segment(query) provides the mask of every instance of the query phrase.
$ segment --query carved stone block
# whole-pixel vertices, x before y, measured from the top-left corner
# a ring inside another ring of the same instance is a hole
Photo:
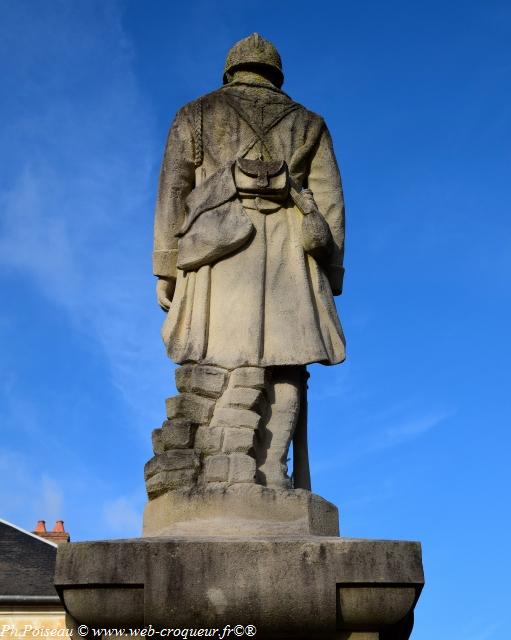
[[[175,373],[176,385],[178,389],[181,393],[194,393],[212,398],[219,398],[225,386],[227,375],[227,371],[219,367],[204,365],[188,364],[177,368]]]
[[[164,452],[164,444],[162,434],[162,428],[157,428],[152,431],[152,444],[153,450],[156,455],[160,454]]]
[[[267,373],[266,369],[259,367],[241,367],[232,371],[229,382],[229,387],[249,387],[259,389],[264,389],[266,384],[266,379]]]
[[[254,430],[258,428],[261,420],[260,416],[254,412],[246,409],[225,408],[221,408],[216,410],[211,421],[211,427],[241,427]]]
[[[172,421],[166,420],[162,427],[162,434],[161,438],[163,443],[164,449],[188,449],[193,447],[194,437],[196,426],[189,420],[177,419]]]
[[[212,428],[208,426],[202,426],[197,429],[195,436],[195,449],[200,452],[209,455],[217,453],[221,451],[222,444],[223,430],[219,428]]]
[[[229,472],[229,457],[225,455],[214,455],[205,459],[205,478],[206,482],[223,482],[227,481]]]
[[[254,459],[247,455],[237,453],[230,455],[229,474],[229,482],[236,483],[245,483],[254,482],[254,480],[256,469],[256,463]]]
[[[196,395],[186,393],[166,399],[167,418],[171,419],[179,418],[188,419],[196,424],[203,424],[208,423],[213,413],[215,404],[214,400]]]
[[[197,473],[197,469],[178,469],[170,471],[160,471],[146,480],[146,488],[149,498],[152,499],[170,490],[192,487],[196,483]]]
[[[243,428],[226,428],[224,431],[224,435],[222,449],[225,453],[242,453],[246,454],[254,447],[254,433],[252,430]]]
[[[234,388],[230,388],[222,395],[222,405],[233,408],[243,408],[260,412],[263,404],[264,398],[262,390],[246,387],[236,387]]]
[[[144,473],[146,480],[150,478],[157,473],[164,471],[171,471],[185,469],[199,469],[199,458],[194,449],[177,449],[175,450],[169,450],[155,456],[148,461],[145,466]]]

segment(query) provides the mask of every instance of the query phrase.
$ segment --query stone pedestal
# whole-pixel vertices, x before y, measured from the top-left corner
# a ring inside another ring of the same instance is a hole
[[[186,490],[177,490],[163,494],[149,501],[145,506],[143,536],[241,536],[268,535],[339,536],[339,517],[337,507],[321,497],[305,490],[276,489],[248,483],[231,485],[225,488],[212,485]]]
[[[67,611],[78,623],[96,628],[107,627],[127,630],[151,625],[155,629],[195,628],[220,629],[214,637],[219,638],[225,626],[252,625],[257,629],[257,638],[277,639],[292,638],[351,640],[407,640],[413,624],[413,610],[423,585],[420,543],[309,536],[267,537],[186,537],[146,538],[126,540],[74,543],[59,547],[55,583]]]

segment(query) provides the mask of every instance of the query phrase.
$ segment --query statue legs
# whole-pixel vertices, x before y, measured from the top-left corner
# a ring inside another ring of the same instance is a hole
[[[259,433],[258,445],[256,447],[256,459],[258,471],[258,481],[262,484],[268,486],[289,488],[292,484],[287,472],[287,463],[289,448],[297,426],[303,418],[302,412],[306,404],[306,388],[305,382],[306,371],[304,366],[283,366],[272,368],[267,390],[267,403]]]
[[[244,483],[253,483],[277,489],[310,489],[307,445],[306,380],[308,376],[305,366],[243,367],[231,370],[215,366],[189,363],[176,370],[176,383],[180,394],[167,400],[167,419],[160,428],[153,431],[154,458],[147,464],[145,472],[148,492],[151,499],[167,491],[213,484],[217,486]],[[290,445],[294,437],[293,481],[289,476],[287,463]]]

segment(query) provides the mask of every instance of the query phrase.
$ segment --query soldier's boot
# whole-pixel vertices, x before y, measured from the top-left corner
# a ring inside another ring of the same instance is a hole
[[[256,447],[257,475],[258,482],[269,487],[281,487],[288,488],[292,485],[287,472],[287,459],[289,448],[298,420],[300,408],[300,398],[302,387],[303,367],[299,366],[273,367],[271,381],[268,386],[268,403],[259,432],[258,442]]]

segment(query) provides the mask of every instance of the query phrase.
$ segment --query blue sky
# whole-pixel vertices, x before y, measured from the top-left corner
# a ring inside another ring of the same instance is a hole
[[[153,209],[158,169],[168,124],[181,104],[216,87],[221,80],[224,57],[231,43],[256,30],[275,42],[283,55],[287,93],[327,118],[343,175],[347,207],[346,282],[338,307],[348,340],[348,360],[343,366],[311,368],[309,427],[314,490],[339,505],[344,536],[422,540],[427,583],[416,614],[415,640],[500,640],[508,636],[509,498],[511,315],[511,174],[511,4],[502,1],[358,2],[115,2],[1,2],[0,61],[3,95],[0,105],[0,284],[4,303],[0,321],[0,423],[2,428],[0,516],[30,530],[38,519],[64,518],[74,540],[138,535],[144,501],[143,464],[150,456],[150,433],[164,418],[164,398],[174,392],[172,369],[158,337],[163,315],[155,304],[150,264]]]

